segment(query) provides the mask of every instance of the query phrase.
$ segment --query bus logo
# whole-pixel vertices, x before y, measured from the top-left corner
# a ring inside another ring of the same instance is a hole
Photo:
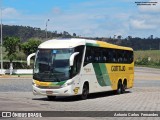
[[[126,70],[125,66],[111,66],[111,71],[125,71]]]

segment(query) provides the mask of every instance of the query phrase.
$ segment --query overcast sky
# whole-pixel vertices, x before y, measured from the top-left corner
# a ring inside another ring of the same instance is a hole
[[[160,37],[160,0],[0,0],[0,5],[2,9],[3,19],[3,24],[12,25],[20,25],[36,27],[43,29],[45,29],[47,19],[51,19],[48,23],[48,30],[53,31],[58,30],[56,31],[60,32],[66,31],[72,34],[74,31],[77,35],[95,37],[112,37],[115,35],[122,35],[124,38],[128,36],[139,37],[149,37],[151,34],[155,37]],[[140,1],[142,2],[153,1],[158,3],[155,5],[138,5],[134,2],[138,2]]]

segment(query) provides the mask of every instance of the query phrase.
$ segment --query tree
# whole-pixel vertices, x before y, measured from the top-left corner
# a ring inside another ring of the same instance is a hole
[[[3,45],[4,45],[5,49],[5,50],[7,53],[7,58],[9,59],[10,63],[10,69],[9,67],[10,71],[10,74],[12,74],[13,70],[13,64],[12,63],[13,59],[16,59],[16,53],[19,49],[20,43],[20,39],[16,37],[5,37]]]
[[[127,39],[128,40],[132,39],[132,36],[128,36]]]
[[[123,37],[120,35],[116,37],[119,39],[121,39]]]
[[[63,32],[62,37],[67,38],[71,37],[71,36],[68,32],[64,31]]]
[[[76,33],[73,33],[73,37],[76,37]]]
[[[41,42],[39,39],[32,39],[34,38],[30,39],[26,42],[21,45],[21,47],[23,51],[27,56],[32,53],[36,52],[37,49]]]
[[[11,64],[14,58],[15,60],[16,58],[16,53],[19,49],[20,45],[20,39],[16,37],[5,37],[4,39],[4,43],[3,44],[5,48],[5,50],[7,53],[7,57],[10,61]]]

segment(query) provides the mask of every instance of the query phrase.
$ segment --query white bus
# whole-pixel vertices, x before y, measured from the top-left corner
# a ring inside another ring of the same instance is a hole
[[[39,45],[37,52],[32,54],[27,57],[28,65],[30,64],[30,58],[35,54],[35,61],[33,71],[33,80],[32,84],[33,88],[33,95],[44,95],[48,97],[48,99],[53,99],[57,96],[68,96],[79,95],[82,99],[86,99],[89,93],[93,93],[107,91],[116,90],[119,94],[124,92],[126,88],[130,88],[133,86],[134,76],[133,48],[125,47],[115,45],[100,41],[91,40],[83,39],[72,38],[68,39],[57,39],[49,40]]]

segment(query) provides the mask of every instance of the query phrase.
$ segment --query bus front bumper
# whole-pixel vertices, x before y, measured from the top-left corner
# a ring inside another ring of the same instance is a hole
[[[32,84],[33,89],[33,93],[34,95],[38,95],[53,96],[70,96],[75,95],[73,90],[72,89],[71,85],[57,89],[42,89],[37,87],[33,85]]]

